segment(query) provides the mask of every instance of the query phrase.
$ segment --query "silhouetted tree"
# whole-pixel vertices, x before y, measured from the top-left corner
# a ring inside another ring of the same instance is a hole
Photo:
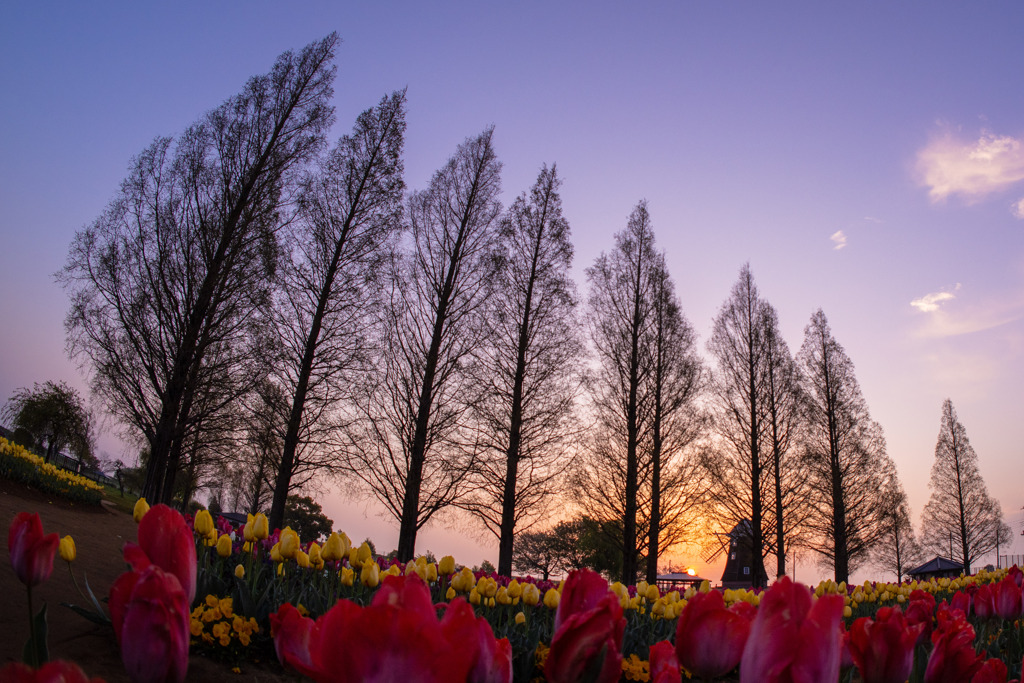
[[[282,291],[278,301],[276,323],[283,346],[283,360],[276,369],[276,379],[287,388],[290,402],[269,519],[272,528],[281,527],[285,502],[296,470],[326,470],[338,467],[338,454],[326,446],[322,430],[337,427],[328,419],[339,400],[359,390],[353,372],[366,366],[370,357],[372,321],[367,311],[372,295],[368,286],[386,264],[393,234],[400,228],[402,195],[404,190],[402,153],[405,124],[405,91],[392,94],[358,116],[352,134],[343,136],[314,173],[305,178],[300,196],[300,221],[288,241],[295,246],[290,258],[283,259]]]
[[[854,373],[853,363],[833,336],[824,313],[819,308],[805,329],[805,338],[797,359],[802,375],[806,432],[804,464],[811,484],[809,502],[814,510],[807,524],[819,540],[815,548],[827,564],[834,567],[835,582],[848,581],[851,572],[868,559],[885,530],[884,495],[896,478],[895,467],[887,454],[881,427],[871,419]]]
[[[897,582],[901,582],[908,569],[918,564],[923,558],[923,551],[918,541],[911,522],[909,506],[904,490],[898,481],[893,481],[885,492],[882,500],[883,510],[883,528],[882,533],[873,551],[875,565],[882,570],[894,573],[897,578]]]
[[[498,573],[510,575],[515,535],[544,516],[564,470],[571,460],[571,439],[576,430],[573,417],[574,400],[578,394],[581,345],[577,329],[575,287],[570,274],[573,253],[568,222],[563,218],[556,169],[543,167],[532,189],[515,200],[501,222],[502,258],[486,313],[487,342],[479,351],[478,371],[486,393],[475,409],[483,449],[478,469],[479,487],[463,506],[499,539]]]
[[[1012,537],[1004,528],[1000,503],[989,495],[978,465],[978,457],[968,439],[965,428],[958,418],[951,400],[947,399],[943,402],[941,423],[929,485],[931,496],[923,511],[922,524],[925,543],[939,554],[951,551],[951,559],[962,563],[966,574],[972,573],[972,563],[1001,544],[1009,542]]]
[[[144,495],[152,502],[170,501],[189,429],[195,428],[197,405],[212,414],[244,395],[260,376],[251,366],[264,313],[278,252],[276,234],[297,170],[319,150],[334,114],[330,101],[335,70],[331,63],[338,37],[334,33],[296,53],[283,53],[269,73],[252,78],[241,92],[191,125],[179,139],[159,138],[135,160],[121,191],[101,217],[76,235],[61,278],[73,301],[65,324],[73,354],[85,358],[93,373],[93,387],[110,412],[147,441],[150,453]],[[216,400],[201,399],[202,392],[216,392]]]
[[[31,434],[36,446],[43,452],[47,462],[63,449],[70,448],[82,464],[96,467],[97,461],[93,453],[94,431],[92,415],[77,391],[64,382],[48,381],[41,385],[36,382],[32,389],[22,388],[15,390],[5,405],[1,415],[14,427],[27,430]]]
[[[771,463],[770,418],[768,411],[768,341],[766,337],[766,304],[760,297],[750,268],[747,264],[742,267],[737,281],[715,319],[708,349],[715,361],[711,384],[712,406],[717,443],[705,451],[703,462],[712,483],[711,505],[722,531],[727,533],[743,520],[750,520],[752,554],[751,580],[754,587],[764,587],[767,579],[762,558],[768,551],[764,538],[773,531],[765,514],[766,502],[771,500],[771,479],[764,474],[766,463]]]
[[[384,315],[381,366],[384,378],[367,407],[367,433],[356,441],[352,471],[399,522],[398,558],[405,562],[413,558],[417,532],[432,516],[465,495],[478,450],[467,435],[466,415],[476,396],[466,365],[487,334],[481,319],[496,265],[495,253],[499,215],[500,167],[492,146],[493,129],[463,143],[444,167],[435,174],[427,190],[414,193],[407,202],[411,248],[395,262],[392,298]]]
[[[652,274],[657,262],[652,228],[646,202],[642,200],[631,213],[626,229],[615,236],[615,247],[611,253],[602,253],[586,272],[590,287],[588,323],[597,363],[589,384],[598,426],[592,431],[591,470],[580,472],[590,480],[576,487],[601,518],[621,520],[621,581],[625,584],[635,583],[639,566],[640,536],[638,532],[638,513],[643,495],[649,502],[650,492],[641,493],[641,442],[650,437],[652,407],[644,392],[653,366],[651,357],[644,345],[649,334],[653,316]]]

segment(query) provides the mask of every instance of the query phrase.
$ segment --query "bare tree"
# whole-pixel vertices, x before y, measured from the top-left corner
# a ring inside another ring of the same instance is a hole
[[[801,426],[800,417],[801,401],[799,373],[795,362],[778,328],[778,317],[774,307],[765,301],[762,313],[765,379],[764,384],[765,444],[768,455],[769,476],[772,487],[768,517],[774,529],[773,542],[766,542],[766,548],[774,550],[776,557],[776,577],[786,575],[786,555],[790,545],[800,542],[801,533],[810,509],[805,503],[808,494],[806,474],[800,466],[796,447]]]
[[[476,395],[466,365],[485,337],[483,309],[495,270],[501,168],[492,146],[493,128],[465,141],[424,191],[414,193],[407,202],[412,248],[395,262],[392,298],[384,316],[381,367],[385,377],[367,406],[367,434],[355,444],[353,473],[400,523],[398,558],[405,562],[413,557],[417,532],[432,516],[464,495],[479,448],[466,435],[466,415]]]
[[[706,487],[701,468],[690,446],[704,431],[707,420],[695,404],[705,384],[706,373],[696,348],[696,334],[682,312],[663,254],[656,258],[651,278],[652,290],[652,321],[645,347],[652,366],[645,389],[651,403],[651,430],[649,466],[650,503],[645,515],[647,544],[646,561],[646,580],[652,584],[657,580],[658,559],[668,548],[683,541],[696,525],[705,499]]]
[[[815,510],[807,523],[819,540],[817,548],[825,563],[834,567],[836,582],[847,581],[851,572],[867,560],[884,531],[884,495],[896,478],[895,467],[886,452],[881,427],[871,419],[854,373],[853,363],[833,336],[824,313],[819,308],[805,329],[805,338],[798,357],[803,383],[805,420],[807,429],[804,464],[811,481],[811,504]]]
[[[768,388],[766,371],[768,350],[765,327],[765,303],[760,297],[750,268],[748,263],[742,267],[737,281],[715,319],[708,348],[716,363],[711,388],[717,445],[705,451],[704,464],[713,484],[712,508],[725,534],[747,519],[750,524],[753,564],[750,571],[754,587],[763,587],[767,580],[763,560],[767,550],[765,539],[772,530],[765,512],[766,501],[770,499],[770,478],[764,476],[765,464],[771,461],[770,445],[766,447],[770,424],[766,410]]]
[[[925,543],[938,553],[950,551],[950,559],[963,563],[965,573],[970,574],[975,561],[1001,544],[1008,543],[1011,537],[1003,528],[1002,510],[998,501],[989,495],[978,466],[978,457],[968,439],[965,427],[959,420],[951,400],[947,399],[943,402],[941,426],[936,446],[930,482],[931,496],[924,509],[922,523]]]
[[[283,343],[283,358],[276,375],[291,397],[269,520],[272,529],[282,525],[286,499],[292,488],[292,474],[297,469],[330,469],[337,456],[325,452],[323,440],[315,431],[339,400],[352,394],[353,372],[368,365],[371,343],[367,330],[372,327],[366,313],[372,293],[367,286],[386,264],[392,238],[400,226],[404,188],[402,154],[405,125],[405,91],[384,97],[376,107],[359,114],[352,134],[344,136],[320,164],[318,171],[305,179],[300,197],[300,222],[290,242],[296,246],[291,258],[283,259],[282,294],[278,303],[276,323]]]
[[[901,582],[908,569],[922,560],[923,551],[918,541],[911,522],[909,505],[901,484],[894,480],[886,490],[883,497],[883,530],[878,542],[873,551],[875,565],[880,569],[894,573],[897,578],[897,582]]]
[[[616,248],[609,254],[602,253],[586,273],[590,283],[589,314],[590,338],[597,357],[597,366],[590,383],[598,428],[594,430],[590,472],[582,471],[581,476],[602,481],[600,489],[588,484],[578,488],[588,496],[588,503],[601,507],[598,517],[621,520],[622,582],[628,584],[636,582],[639,563],[638,511],[645,502],[649,503],[650,491],[641,492],[641,445],[651,429],[651,406],[643,391],[652,370],[651,356],[643,347],[653,321],[652,273],[657,263],[652,227],[646,201],[641,201],[631,213],[626,229],[615,236]]]
[[[247,392],[253,372],[245,366],[252,354],[247,335],[266,304],[277,255],[276,229],[297,170],[318,151],[334,113],[329,103],[335,70],[331,64],[338,36],[333,34],[294,53],[283,53],[268,74],[252,78],[242,91],[192,125],[177,141],[160,138],[137,158],[117,198],[97,221],[77,234],[60,278],[71,294],[73,304],[66,321],[70,349],[92,368],[95,389],[113,414],[147,440],[150,454],[144,495],[153,502],[169,502],[198,392],[216,385],[212,375],[234,379],[233,391],[223,391],[222,398],[231,401]],[[228,373],[208,373],[210,356],[215,355]],[[207,400],[207,409],[217,411],[219,406]]]
[[[488,343],[480,349],[479,373],[487,391],[475,410],[483,447],[478,470],[479,488],[462,505],[499,539],[498,573],[511,575],[515,533],[528,528],[544,516],[568,461],[574,433],[573,406],[578,393],[581,346],[577,329],[575,287],[570,274],[573,251],[568,223],[563,216],[556,168],[544,166],[531,190],[517,198],[501,222],[502,259],[486,314]]]

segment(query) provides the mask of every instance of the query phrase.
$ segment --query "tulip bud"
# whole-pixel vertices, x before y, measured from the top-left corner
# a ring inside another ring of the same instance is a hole
[[[441,558],[438,568],[439,574],[448,576],[454,573],[455,569],[455,562],[452,556],[448,555]]]
[[[497,604],[506,605],[511,604],[511,599],[508,593],[506,588],[502,586],[498,588],[496,593],[493,599],[495,600]]]
[[[218,556],[222,558],[228,558],[232,553],[232,539],[226,534],[222,534],[218,540],[216,546]]]
[[[299,567],[308,569],[311,565],[309,555],[300,549],[295,551],[294,558]]]
[[[426,568],[426,581],[429,583],[435,583],[438,579],[438,574],[437,565],[434,563],[429,563]]]
[[[77,556],[76,546],[74,540],[70,535],[67,535],[59,541],[59,552],[61,559],[69,563],[75,560]]]
[[[320,552],[320,555],[324,561],[337,561],[342,559],[345,554],[342,544],[341,537],[338,533],[332,532],[324,546]]]
[[[481,604],[481,596],[477,588],[475,587],[469,592],[469,602],[473,605],[477,606]]]
[[[270,553],[270,557],[272,561],[278,563],[282,562],[284,558],[281,554],[280,549],[280,542],[273,544]]]
[[[343,586],[349,587],[353,586],[354,580],[354,572],[351,568],[347,567],[342,567],[340,574],[340,579]]]
[[[269,537],[269,522],[267,517],[262,513],[257,513],[255,517],[253,533],[256,540],[263,540]]]
[[[139,498],[134,507],[133,512],[133,517],[136,523],[139,523],[145,514],[149,511],[150,507],[145,498]]]
[[[8,544],[12,566],[19,580],[27,586],[32,587],[48,579],[51,573],[54,555],[60,542],[58,534],[54,533],[44,535],[42,521],[37,513],[20,512],[14,519],[9,527]]]
[[[312,542],[309,547],[308,553],[310,565],[315,565],[323,563],[322,552],[319,545],[315,542]]]
[[[446,599],[449,601],[453,600],[456,596],[456,591],[450,585],[446,592]]]
[[[354,547],[350,547],[348,554],[348,561],[350,565],[353,569],[357,569],[361,568],[362,564],[358,558],[358,548]]]
[[[247,515],[247,520],[243,528],[243,535],[244,539],[248,544],[256,540],[254,531],[255,523],[255,517],[251,513]]]
[[[555,588],[551,588],[544,594],[544,605],[550,609],[556,609],[560,599],[560,594]]]
[[[364,541],[359,547],[357,553],[357,558],[361,563],[365,563],[372,558],[372,551],[368,543],[369,542]]]
[[[197,512],[194,519],[193,528],[195,533],[203,537],[208,537],[214,530],[214,524],[211,513],[207,509],[202,509]]]
[[[515,623],[518,625],[524,625],[526,621],[525,613],[521,611],[516,614],[515,619]]]
[[[238,564],[235,569],[234,575],[239,579],[244,579],[245,574],[245,570],[243,564]]]
[[[524,604],[531,606],[536,606],[540,601],[540,595],[539,590],[535,584],[528,583],[523,586],[522,593],[522,600]]]
[[[293,559],[300,546],[300,540],[298,534],[289,527],[287,527],[280,533],[279,549],[280,555],[285,559]]]
[[[370,562],[365,562],[362,566],[360,578],[362,584],[367,587],[372,588],[376,588],[379,583],[379,578],[380,572],[378,564],[374,561]]]
[[[647,587],[646,594],[647,600],[650,602],[655,602],[660,596],[658,588],[656,584],[652,584]]]

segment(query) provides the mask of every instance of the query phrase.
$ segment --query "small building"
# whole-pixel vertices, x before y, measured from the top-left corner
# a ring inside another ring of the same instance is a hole
[[[673,591],[678,591],[682,594],[687,589],[691,587],[698,588],[704,579],[694,574],[679,572],[672,572],[663,574],[657,576],[656,583],[661,595]]]
[[[722,579],[722,587],[726,589],[750,588],[754,585],[753,562],[754,555],[752,526],[749,520],[744,519],[739,522],[728,535],[729,539],[728,556]],[[767,581],[762,564],[760,585],[766,585]]]
[[[954,578],[959,576],[963,571],[963,565],[947,558],[936,556],[935,558],[919,566],[906,572],[913,580],[921,581],[922,580],[926,581],[933,578]]]

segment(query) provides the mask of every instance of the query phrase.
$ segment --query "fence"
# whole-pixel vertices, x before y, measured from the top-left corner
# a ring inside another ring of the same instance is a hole
[[[997,568],[1007,568],[1015,565],[1019,567],[1024,567],[1024,555],[1017,554],[1015,555],[999,555],[997,558]]]

